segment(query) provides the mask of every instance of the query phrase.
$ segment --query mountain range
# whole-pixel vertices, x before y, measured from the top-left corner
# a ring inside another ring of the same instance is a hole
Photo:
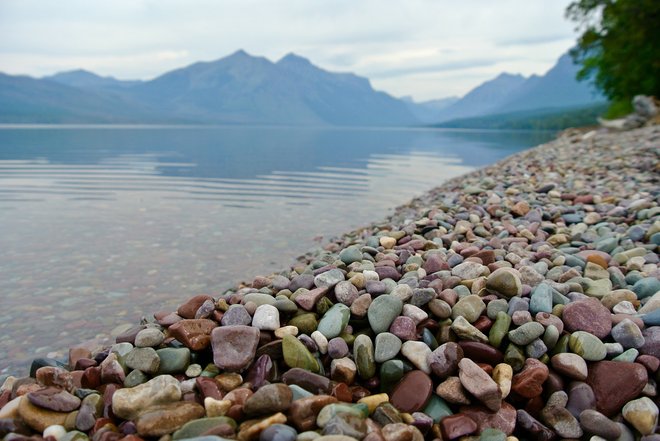
[[[532,109],[570,107],[605,101],[601,96],[593,93],[588,86],[575,80],[576,67],[567,55],[562,56],[554,67],[544,75],[526,77],[504,73],[480,85],[461,98],[454,97],[417,103],[409,98],[398,99],[386,93],[374,90],[368,79],[349,73],[335,73],[319,68],[303,57],[291,53],[276,62],[239,51],[213,62],[200,62],[168,72],[149,81],[126,81],[102,76],[83,70],[68,71],[42,78],[0,74],[0,123],[145,123],[224,124],[400,126],[424,125],[460,118]]]

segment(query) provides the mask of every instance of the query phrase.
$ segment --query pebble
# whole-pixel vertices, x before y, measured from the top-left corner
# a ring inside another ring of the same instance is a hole
[[[158,405],[172,403],[181,400],[181,388],[179,382],[173,377],[169,375],[160,375],[145,383],[132,388],[125,388],[115,391],[112,397],[112,408],[115,415],[127,420],[134,420],[143,410]]]
[[[501,393],[499,387],[492,378],[475,363],[469,359],[463,358],[459,363],[459,377],[462,385],[467,390],[477,399],[483,403],[489,409],[495,412],[499,410],[501,406]]]
[[[658,406],[649,397],[643,397],[638,399],[630,401],[623,406],[622,413],[624,419],[628,422],[639,432],[643,435],[649,435],[655,432],[658,422]]]
[[[377,334],[388,331],[394,319],[401,314],[403,307],[403,303],[398,297],[390,295],[383,295],[375,298],[371,303],[368,309],[368,318],[371,329]]]
[[[71,349],[69,365],[58,358],[36,359],[30,377],[7,379],[0,388],[0,434],[8,439],[44,435],[56,441],[139,441],[144,438],[257,441],[420,441],[424,439],[549,440],[558,438],[627,439],[656,437],[658,415],[656,382],[660,355],[660,290],[657,250],[660,238],[655,180],[658,127],[647,127],[634,132],[584,134],[568,130],[548,146],[519,153],[515,158],[449,182],[399,208],[387,219],[330,241],[301,257],[294,267],[228,290],[215,299],[205,293],[187,300],[175,311],[162,311],[138,325],[119,327],[114,346]]]
[[[241,325],[234,325],[214,328],[211,335],[212,343],[214,364],[220,368],[230,371],[240,371],[244,369],[251,363],[255,356],[260,334],[258,329],[252,327]]]
[[[399,411],[411,413],[422,410],[430,398],[433,388],[433,383],[430,377],[424,372],[420,370],[413,370],[406,374],[398,383],[392,391],[390,395],[390,401]]]
[[[395,357],[400,352],[402,345],[402,341],[394,334],[388,332],[384,332],[377,335],[375,339],[375,343],[374,358],[377,363],[382,363]]]

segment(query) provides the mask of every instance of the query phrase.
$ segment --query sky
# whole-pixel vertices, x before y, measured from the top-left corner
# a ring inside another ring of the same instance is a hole
[[[316,65],[330,71],[351,72],[370,78],[373,87],[398,97],[411,96],[417,101],[464,95],[475,86],[504,72],[528,74],[544,74],[575,42],[574,24],[563,18],[568,0],[213,0],[0,0],[0,71],[11,74],[25,74],[37,77],[79,68],[122,79],[151,79],[167,71],[200,61],[209,61],[224,57],[240,49],[275,61],[290,52],[306,57]]]

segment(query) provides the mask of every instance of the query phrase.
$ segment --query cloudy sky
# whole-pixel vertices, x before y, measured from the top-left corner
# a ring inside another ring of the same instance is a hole
[[[241,48],[254,55],[262,55],[274,61],[291,51],[310,59],[315,64],[331,71],[351,71],[371,79],[374,87],[396,96],[409,95],[421,100],[464,94],[472,88],[504,71],[526,75],[544,73],[575,41],[574,25],[563,18],[567,0],[215,0],[0,0],[0,72],[42,76],[65,70],[82,68],[123,79],[150,79],[168,70],[202,60],[208,61],[223,57]]]

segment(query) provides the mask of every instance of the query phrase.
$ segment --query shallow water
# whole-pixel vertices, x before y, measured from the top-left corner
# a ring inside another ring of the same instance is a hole
[[[242,280],[280,270],[321,240],[385,217],[393,208],[455,176],[496,161],[508,155],[551,139],[552,133],[455,131],[427,129],[319,129],[244,127],[37,128],[0,128],[0,372],[24,373],[29,361],[36,356],[63,356],[68,347],[88,340],[106,342],[112,329],[159,310],[171,310],[188,297],[202,292],[216,294]]]

